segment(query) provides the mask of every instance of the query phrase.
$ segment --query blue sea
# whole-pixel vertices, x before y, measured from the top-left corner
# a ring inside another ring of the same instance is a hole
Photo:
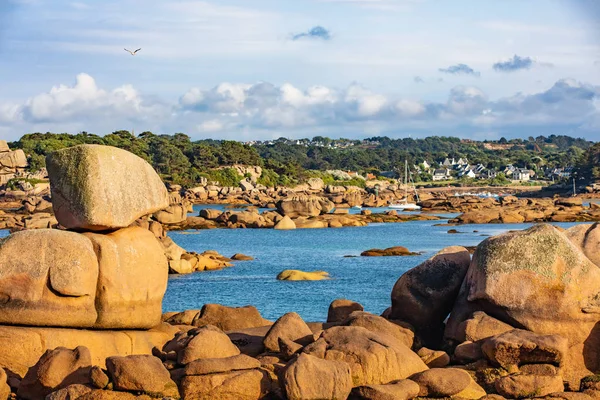
[[[528,228],[532,224],[507,224],[465,225],[454,227],[433,226],[443,221],[415,221],[403,223],[373,224],[368,226],[331,229],[303,229],[288,231],[278,231],[270,229],[218,229],[169,233],[175,242],[189,251],[201,252],[213,249],[226,256],[241,253],[255,257],[254,261],[234,262],[235,266],[220,271],[196,273],[189,275],[171,276],[163,303],[163,311],[178,311],[201,308],[205,303],[216,303],[232,306],[255,305],[265,318],[273,320],[290,311],[298,312],[306,321],[325,321],[330,302],[338,298],[345,298],[360,302],[367,311],[379,314],[390,306],[390,293],[397,279],[405,272],[433,255],[442,248],[454,245],[476,245],[487,237],[508,231]],[[277,281],[276,276],[285,269],[298,269],[306,271],[323,270],[330,274],[331,280],[297,282]],[[385,248],[402,245],[414,252],[423,252],[420,256],[397,257],[359,257],[362,251],[373,248]],[[459,230],[459,234],[446,233],[451,228]],[[563,223],[555,225],[570,227],[575,223]],[[0,237],[6,236],[8,231],[0,231]],[[350,259],[343,256],[359,256]]]
[[[164,311],[177,311],[200,308],[207,303],[216,303],[232,306],[255,305],[266,319],[275,320],[286,312],[295,311],[308,321],[325,321],[330,302],[340,297],[360,302],[367,311],[379,314],[391,305],[390,294],[397,279],[407,270],[416,266],[445,247],[455,245],[475,246],[487,237],[511,230],[527,229],[533,224],[506,224],[466,225],[454,227],[433,226],[445,221],[415,221],[403,223],[373,224],[368,226],[331,229],[301,229],[289,231],[278,231],[270,229],[218,229],[168,233],[173,240],[188,251],[202,252],[206,250],[215,250],[228,257],[240,252],[254,257],[254,261],[234,262],[235,266],[220,271],[196,273],[191,275],[171,276],[163,305]],[[286,269],[298,269],[306,271],[323,270],[330,274],[331,280],[292,282],[276,280],[277,274]],[[420,256],[397,257],[359,257],[362,251],[373,248],[385,248],[393,246],[403,246],[414,252],[423,252]],[[448,229],[457,229],[460,234],[448,234]],[[555,225],[570,227],[575,223],[563,223]],[[222,208],[217,206],[201,206],[198,208]],[[445,214],[451,218],[457,214]],[[359,256],[350,259],[343,256]]]

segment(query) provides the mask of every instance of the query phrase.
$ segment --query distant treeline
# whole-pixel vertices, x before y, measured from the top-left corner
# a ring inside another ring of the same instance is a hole
[[[45,166],[45,156],[51,152],[62,148],[84,143],[110,145],[128,150],[150,162],[166,181],[193,187],[203,176],[227,184],[235,182],[238,177],[229,170],[216,170],[216,168],[235,164],[258,165],[264,170],[261,182],[267,186],[296,184],[315,176],[315,172],[336,169],[378,175],[385,171],[391,171],[403,165],[405,159],[412,165],[418,165],[426,161],[430,164],[449,158],[467,158],[471,164],[482,164],[489,168],[499,169],[509,164],[536,170],[556,167],[579,166],[582,174],[587,177],[598,176],[598,161],[599,147],[592,142],[562,135],[540,136],[535,138],[477,142],[451,137],[430,137],[422,139],[375,137],[360,141],[352,141],[352,147],[338,147],[322,144],[333,141],[327,138],[319,137],[301,144],[283,138],[270,142],[259,142],[253,145],[227,140],[207,140],[191,141],[190,137],[182,133],[171,135],[157,135],[146,131],[134,137],[129,131],[119,131],[103,136],[83,132],[78,134],[33,133],[24,135],[20,140],[9,144],[13,148],[22,148],[28,156],[31,170],[37,170]]]

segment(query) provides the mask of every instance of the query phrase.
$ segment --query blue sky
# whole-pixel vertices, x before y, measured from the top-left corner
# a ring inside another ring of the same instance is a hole
[[[477,139],[565,134],[600,140],[600,7],[595,0],[271,0],[168,1],[116,0],[93,1],[35,0],[2,0],[0,7],[0,137],[13,140],[30,131],[89,132],[104,134],[120,129],[166,133],[185,132],[193,138],[222,138],[243,140],[324,135],[339,137],[452,135]],[[143,48],[133,57],[122,49]]]

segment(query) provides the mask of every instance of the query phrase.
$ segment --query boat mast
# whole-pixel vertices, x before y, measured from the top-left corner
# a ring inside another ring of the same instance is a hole
[[[405,160],[405,197],[407,203],[408,201],[408,167],[407,160]]]

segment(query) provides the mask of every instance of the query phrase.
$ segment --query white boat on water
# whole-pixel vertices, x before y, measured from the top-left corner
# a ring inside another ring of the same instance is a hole
[[[395,209],[405,211],[417,211],[421,209],[421,207],[414,203],[408,203],[408,181],[409,177],[408,172],[408,165],[406,160],[405,162],[405,174],[404,178],[405,182],[405,198],[398,203],[389,204],[388,208]],[[417,201],[419,201],[419,197],[411,177],[410,180],[413,185],[414,190]]]
[[[358,205],[351,207],[354,209],[362,210],[363,208],[362,206]]]

